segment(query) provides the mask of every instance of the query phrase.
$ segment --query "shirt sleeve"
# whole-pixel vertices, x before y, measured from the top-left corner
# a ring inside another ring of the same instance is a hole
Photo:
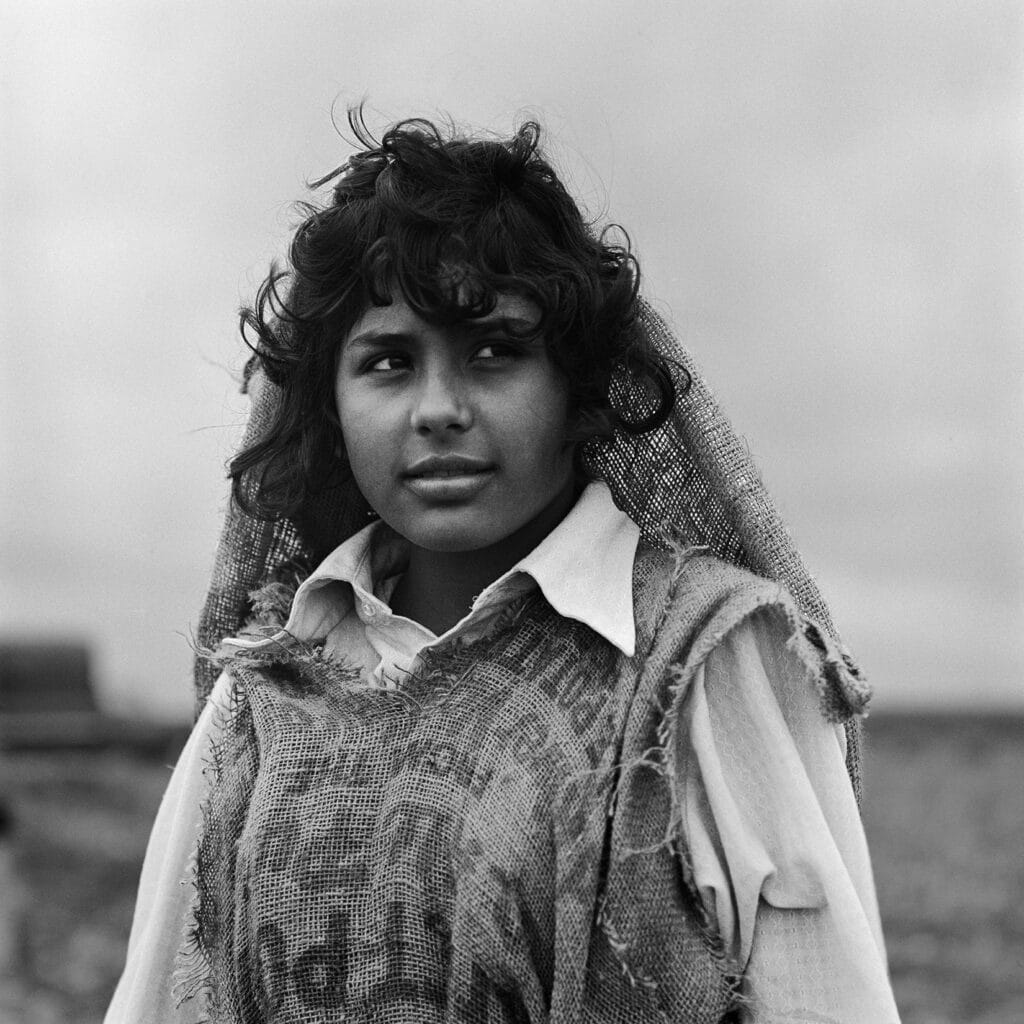
[[[198,1000],[191,1000],[178,1007],[172,990],[176,956],[184,942],[192,896],[191,867],[201,819],[201,809],[208,787],[204,772],[215,727],[217,710],[227,706],[232,686],[229,674],[222,672],[180,756],[158,810],[145,855],[127,951],[126,964],[103,1024],[196,1024],[204,1017]]]
[[[869,857],[859,812],[845,765],[845,735],[842,727],[826,722],[819,709],[819,695],[812,675],[787,645],[787,629],[777,613],[762,610],[725,637],[695,676],[685,703],[689,729],[681,736],[678,754],[684,822],[695,884],[733,960],[744,967],[744,1020],[750,1024],[892,1024],[899,1019],[890,984]]]

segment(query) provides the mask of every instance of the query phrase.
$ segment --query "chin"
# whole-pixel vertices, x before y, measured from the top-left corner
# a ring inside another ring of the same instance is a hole
[[[407,531],[397,530],[410,542],[423,549],[440,553],[451,553],[477,550],[497,543],[515,529],[504,530],[490,519],[485,522],[474,521],[478,517],[471,515],[462,515],[450,509],[439,513],[429,513],[420,517],[413,527]]]
[[[487,547],[498,542],[501,538],[466,530],[428,530],[424,531],[414,531],[414,535],[407,538],[418,547],[438,553],[452,553],[473,551]]]

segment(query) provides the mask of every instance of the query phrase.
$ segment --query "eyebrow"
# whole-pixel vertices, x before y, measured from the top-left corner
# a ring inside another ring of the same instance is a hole
[[[372,329],[346,339],[343,346],[345,349],[361,346],[407,343],[412,340],[412,336],[407,332],[399,331],[381,331]]]
[[[495,317],[479,320],[469,320],[458,323],[457,328],[472,337],[485,334],[505,332],[511,337],[518,337],[524,340],[531,340],[537,333],[537,321],[527,318],[511,316],[513,317]],[[361,346],[376,346],[392,344],[407,344],[415,340],[415,333],[407,331],[399,330],[394,331],[370,329],[347,339],[344,344],[345,349]]]

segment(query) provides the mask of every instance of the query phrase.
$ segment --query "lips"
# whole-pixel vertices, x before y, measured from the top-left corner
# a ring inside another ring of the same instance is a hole
[[[403,472],[404,478],[423,480],[458,478],[488,473],[494,470],[494,465],[484,460],[469,456],[453,454],[440,456],[435,454],[416,461]]]
[[[422,500],[430,504],[456,504],[472,500],[489,485],[496,472],[494,464],[474,457],[452,454],[441,456],[428,456],[413,463],[403,474],[405,485]]]

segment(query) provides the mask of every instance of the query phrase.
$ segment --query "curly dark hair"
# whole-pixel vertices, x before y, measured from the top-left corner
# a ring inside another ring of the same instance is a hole
[[[335,366],[339,344],[369,305],[388,305],[395,287],[414,311],[431,323],[449,324],[490,314],[500,293],[516,293],[535,302],[541,313],[536,329],[569,386],[568,439],[581,447],[611,437],[616,429],[638,434],[655,428],[665,421],[675,400],[672,376],[636,326],[639,268],[624,232],[594,232],[539,149],[540,127],[527,121],[509,139],[472,138],[419,119],[398,122],[376,142],[357,108],[349,111],[349,125],[362,148],[343,165],[310,185],[315,189],[333,182],[332,201],[323,207],[302,203],[304,218],[291,241],[287,271],[273,264],[253,303],[240,311],[242,336],[281,395],[273,418],[262,436],[240,451],[229,465],[234,500],[248,513],[263,518],[296,517],[326,489],[351,484],[334,403]],[[639,419],[627,419],[613,408],[612,394],[623,375],[641,384],[651,397]]]

